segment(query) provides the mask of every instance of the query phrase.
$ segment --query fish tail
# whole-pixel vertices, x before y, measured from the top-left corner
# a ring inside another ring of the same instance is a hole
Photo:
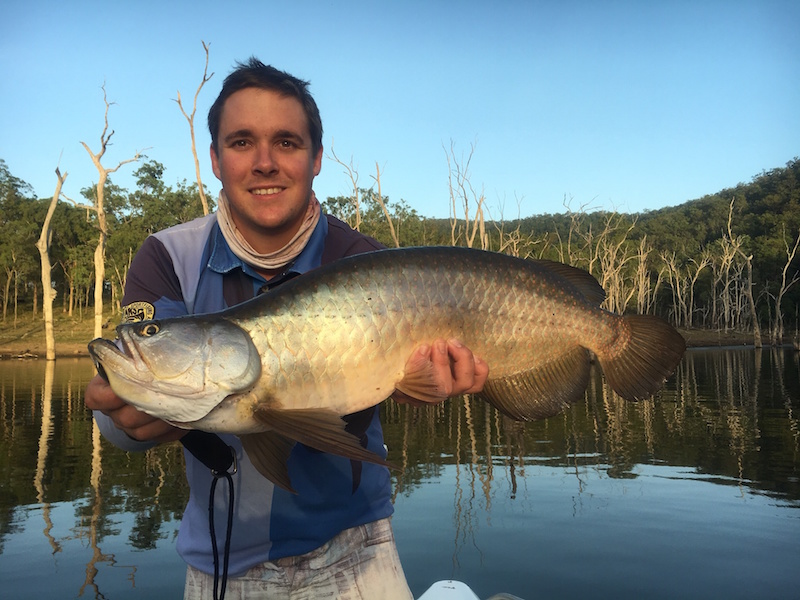
[[[640,400],[649,397],[656,392],[673,372],[682,358],[686,347],[684,338],[670,325],[658,317],[647,315],[630,315],[623,317],[623,335],[619,336],[617,343],[609,347],[605,353],[597,352],[597,357],[607,381],[616,393],[627,400]]]

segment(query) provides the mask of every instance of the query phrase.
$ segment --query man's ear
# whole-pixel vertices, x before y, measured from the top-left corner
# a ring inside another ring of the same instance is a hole
[[[314,175],[315,177],[320,174],[322,161],[323,153],[323,149],[324,148],[320,147],[314,160]]]
[[[213,144],[213,142],[210,146],[210,156],[212,168],[214,174],[217,178],[221,180],[221,174],[219,164],[219,158]]]

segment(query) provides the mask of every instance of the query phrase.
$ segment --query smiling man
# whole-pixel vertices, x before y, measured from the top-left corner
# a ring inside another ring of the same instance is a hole
[[[219,204],[231,217],[242,238],[248,241],[256,252],[266,254],[277,252],[300,234],[308,231],[310,225],[318,219],[318,205],[312,190],[313,179],[321,170],[322,148],[312,140],[303,108],[295,98],[283,96],[272,90],[246,88],[232,94],[226,101],[219,123],[219,132],[211,147],[211,160],[214,173],[222,181],[224,193]]]
[[[322,161],[322,125],[317,107],[304,81],[252,59],[236,68],[228,77],[208,116],[213,171],[222,183],[217,213],[150,235],[136,255],[128,275],[122,310],[128,320],[215,312],[243,302],[309,270],[342,257],[381,249],[381,244],[323,213],[311,187]],[[228,591],[238,598],[276,598],[405,599],[411,597],[397,554],[390,522],[392,512],[390,478],[386,467],[322,453],[296,443],[287,466],[296,495],[279,488],[255,471],[236,436],[222,435],[222,439],[236,454],[238,470],[231,475],[236,501],[231,507],[225,494],[215,495],[213,514],[223,524],[230,509],[233,519],[230,540],[219,531],[215,542],[230,552]],[[191,491],[177,541],[178,551],[188,564],[185,599],[217,597],[219,562],[209,537],[209,491],[214,477],[200,460],[187,451],[186,468]],[[100,375],[88,384],[85,398],[106,438],[125,450],[144,450],[158,443],[184,438],[186,432],[141,412],[118,398]],[[432,340],[408,358],[413,369],[432,368],[444,397],[481,390],[488,374],[488,366],[456,340]],[[386,457],[377,406],[346,417],[347,428],[368,450]]]

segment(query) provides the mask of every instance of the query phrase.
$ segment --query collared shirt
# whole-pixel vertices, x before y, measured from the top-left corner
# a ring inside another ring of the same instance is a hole
[[[389,475],[387,468],[322,453],[297,443],[289,459],[289,474],[297,495],[276,487],[256,471],[235,435],[220,435],[236,451],[239,469],[234,478],[236,501],[230,560],[230,575],[237,575],[264,561],[303,554],[323,545],[342,530],[390,516],[393,511]],[[313,268],[341,257],[381,248],[380,244],[331,217],[321,218],[305,249],[284,272],[268,281],[232,253],[216,222],[215,214],[156,233],[147,239],[133,261],[127,278],[123,312],[126,320],[158,318],[215,312],[239,303]],[[187,563],[203,571],[213,574],[213,561],[208,526],[208,496],[212,475],[190,454],[186,452],[186,468],[190,489],[190,498],[182,520],[177,543],[178,551]],[[367,442],[367,448],[382,457],[386,455],[377,407],[346,417],[348,430]],[[125,450],[139,450],[153,446],[128,439],[105,415],[95,413],[102,434]],[[217,523],[226,522],[227,494],[217,494],[215,505]],[[222,548],[224,532],[218,531],[218,545]]]

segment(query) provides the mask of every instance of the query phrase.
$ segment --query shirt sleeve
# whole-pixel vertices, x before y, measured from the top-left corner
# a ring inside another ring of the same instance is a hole
[[[131,322],[184,315],[188,313],[182,292],[180,282],[175,270],[172,258],[162,243],[155,236],[149,236],[135,255],[127,276],[123,301],[123,322]]]
[[[149,441],[145,442],[135,440],[127,435],[124,431],[118,429],[111,419],[111,418],[99,411],[92,411],[94,418],[103,437],[115,446],[122,450],[131,452],[144,451],[156,446],[156,442]]]

